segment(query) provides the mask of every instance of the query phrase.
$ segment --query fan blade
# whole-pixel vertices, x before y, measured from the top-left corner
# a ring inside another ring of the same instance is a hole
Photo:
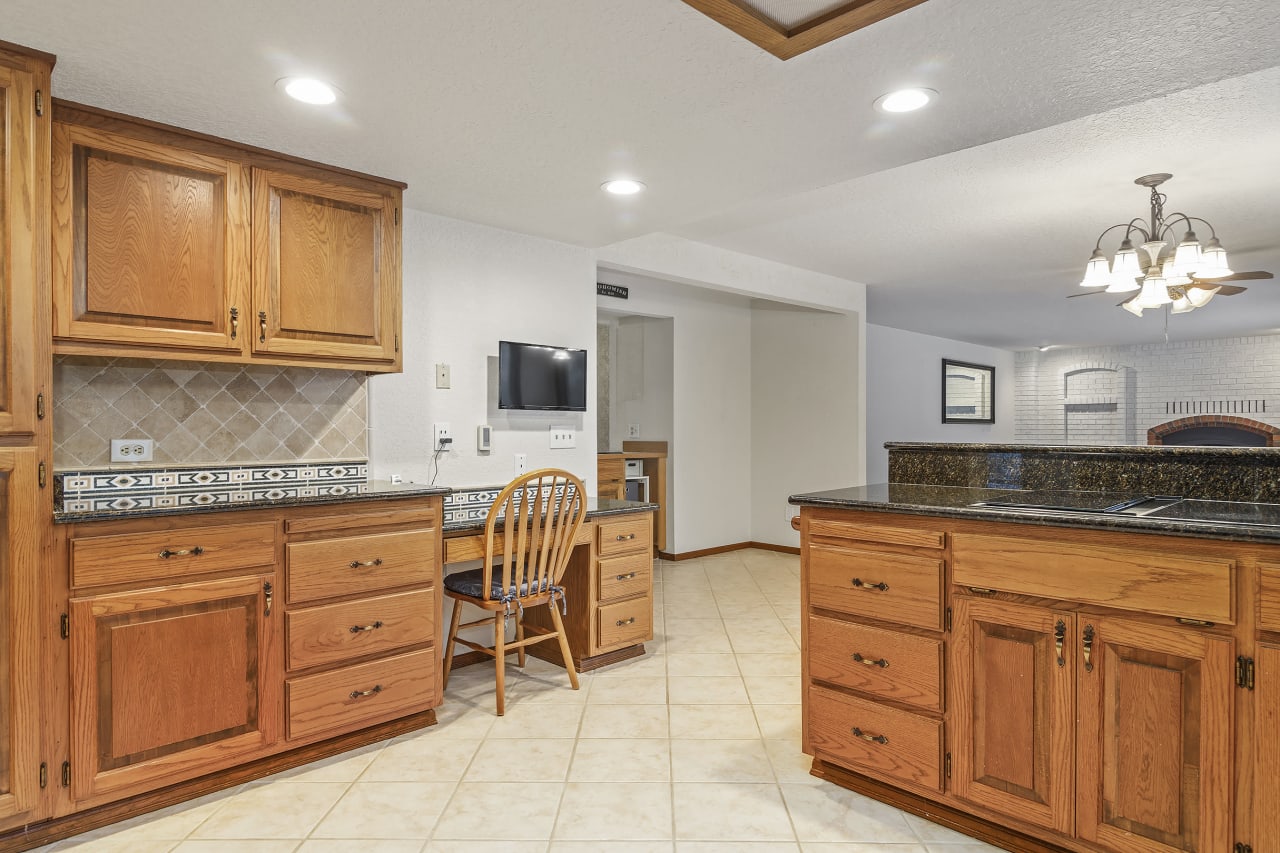
[[[1248,288],[1243,286],[1221,285],[1215,295],[1226,296],[1236,295],[1245,292]]]
[[[1122,307],[1137,298],[1140,293],[1136,292],[1121,302],[1117,303],[1116,307]]]
[[[1074,298],[1083,296],[1096,295],[1107,292],[1105,289],[1100,289],[1086,292],[1080,292],[1068,295],[1066,298]]]
[[[1274,275],[1267,271],[1248,271],[1244,272],[1237,272],[1230,275],[1214,279],[1201,279],[1192,274],[1191,278],[1195,281],[1205,283],[1209,285],[1234,281],[1255,280],[1264,280],[1273,279]]]

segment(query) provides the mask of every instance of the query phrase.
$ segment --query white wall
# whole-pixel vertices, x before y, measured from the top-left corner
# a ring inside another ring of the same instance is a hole
[[[1014,441],[1014,352],[875,325],[867,324],[867,483],[882,483],[888,480],[888,455],[882,446],[889,441],[985,442],[992,443]],[[995,366],[995,424],[942,424],[941,419],[941,362],[943,358]]]
[[[674,435],[674,324],[671,318],[624,316],[616,319],[612,368],[613,376],[610,420],[611,450],[621,450],[623,442],[629,438],[627,425],[636,424],[640,426],[639,440],[672,442]]]
[[[785,502],[790,494],[844,487],[861,483],[858,387],[860,340],[858,315],[827,313],[756,301],[751,312],[751,399],[752,541],[799,546],[799,535],[788,523],[795,510]]]
[[[595,369],[596,326],[594,257],[590,250],[406,209],[403,228],[403,319],[404,373],[370,378],[370,459],[372,476],[385,479],[394,472],[414,482],[429,482],[433,422],[450,422],[455,449],[442,456],[436,484],[454,486],[505,485],[514,475],[514,453],[527,453],[529,469],[548,466],[566,468],[585,480],[592,493],[596,476]],[[496,360],[499,339],[588,348],[588,413],[502,412],[496,408]],[[549,450],[548,428],[567,424],[579,431],[575,449]],[[476,427],[484,422],[493,425],[492,452],[483,455],[476,450]],[[451,389],[435,389],[434,365],[440,361],[451,365]]]

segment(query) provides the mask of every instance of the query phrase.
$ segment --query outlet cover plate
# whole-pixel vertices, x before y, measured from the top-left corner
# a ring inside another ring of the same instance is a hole
[[[446,452],[452,449],[452,442],[447,442],[442,446],[442,439],[452,439],[452,437],[449,423],[445,422],[433,423],[433,451],[442,451]]]
[[[527,472],[527,454],[523,453],[514,453],[515,467],[515,475],[518,476]]]
[[[153,460],[154,443],[153,439],[112,439],[110,443],[111,447],[111,454],[110,458],[112,462],[147,462]]]
[[[640,438],[641,431],[640,424],[629,424],[627,430],[627,438]]]

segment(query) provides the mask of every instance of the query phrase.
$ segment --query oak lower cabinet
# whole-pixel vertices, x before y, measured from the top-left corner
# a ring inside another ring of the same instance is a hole
[[[1255,651],[1255,694],[1252,739],[1255,752],[1253,771],[1252,832],[1254,853],[1277,853],[1280,849],[1280,643],[1266,642],[1258,645]]]
[[[234,765],[274,744],[280,738],[280,669],[275,648],[279,602],[276,575],[269,568],[265,573],[73,599],[70,604],[72,673],[73,797],[83,806],[118,798]]]

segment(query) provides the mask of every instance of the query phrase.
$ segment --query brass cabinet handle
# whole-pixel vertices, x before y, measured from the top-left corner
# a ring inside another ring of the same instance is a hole
[[[880,735],[873,735],[866,733],[858,727],[853,727],[851,730],[852,734],[862,739],[883,745],[889,742],[888,736]]]
[[[633,579],[638,575],[634,571],[627,574],[621,574],[616,576],[616,580],[619,581]]]
[[[360,561],[354,560],[350,562],[349,567],[353,569],[363,567],[381,566],[382,562],[381,558],[377,558],[367,561]]]
[[[1083,651],[1084,667],[1086,672],[1093,672],[1093,665],[1091,660],[1094,640],[1095,638],[1095,628],[1091,625],[1087,625],[1083,633]]]
[[[871,590],[888,591],[889,587],[886,582],[872,583],[863,581],[861,578],[856,577],[851,579],[851,584],[856,588],[864,589],[869,591]]]
[[[994,595],[995,591],[992,589],[969,586],[968,588],[970,592],[976,595]]]
[[[265,310],[258,312],[260,337],[259,341],[265,343],[267,330],[267,316]]]
[[[1186,617],[1177,617],[1176,620],[1178,624],[1196,627],[1214,627],[1215,623],[1211,621],[1204,620]]]
[[[1064,648],[1066,627],[1063,620],[1058,620],[1055,625],[1054,632],[1054,642],[1056,654],[1056,662],[1059,667],[1065,667]]]
[[[175,556],[184,556],[189,555],[194,556],[198,556],[204,553],[204,549],[198,545],[194,547],[185,549],[171,549],[167,548],[159,552],[158,556],[165,559],[168,559]]]
[[[367,690],[360,691],[356,690],[351,691],[348,698],[355,699],[376,694],[381,692],[383,688],[379,683],[373,687]]]
[[[263,589],[265,599],[264,608],[264,616],[270,616],[271,614],[273,599],[273,586],[271,582],[264,582]]]
[[[349,630],[350,633],[357,634],[362,632],[375,630],[383,627],[383,623],[379,620],[371,624],[362,626],[358,625],[351,626]]]
[[[636,621],[636,617],[631,617],[624,620],[617,620],[615,623],[616,626],[622,626],[632,624]]]
[[[866,657],[856,652],[852,654],[852,660],[870,666],[874,666],[882,668],[889,668],[889,662],[883,658],[875,660]]]
[[[237,307],[232,307],[230,310],[230,340],[237,340],[238,332],[239,312]]]
[[[632,533],[625,535],[618,535],[615,537],[616,541],[626,541],[635,539],[636,534]]]

